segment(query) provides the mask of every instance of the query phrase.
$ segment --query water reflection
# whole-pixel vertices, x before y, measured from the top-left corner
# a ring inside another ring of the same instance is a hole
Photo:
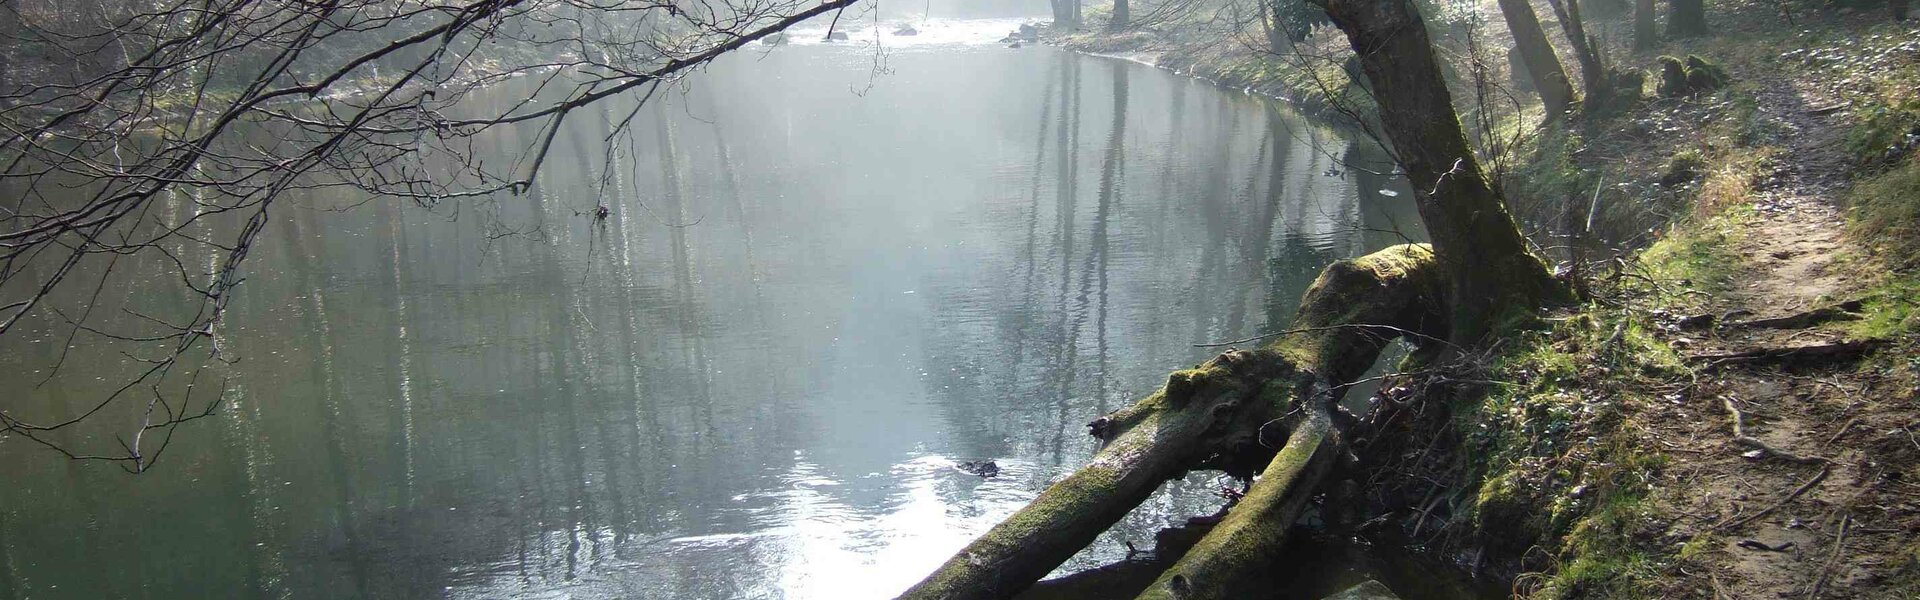
[[[1281,322],[1323,264],[1401,240],[1395,230],[1415,222],[1408,204],[1377,192],[1399,184],[1346,165],[1382,166],[1370,148],[1271,105],[1138,65],[1033,48],[937,46],[899,51],[871,91],[871,53],[852,47],[805,45],[726,60],[650,110],[606,154],[601,141],[630,106],[574,120],[528,194],[427,211],[375,203],[336,192],[314,192],[280,214],[226,323],[232,405],[213,424],[186,428],[159,472],[131,479],[108,466],[65,462],[21,444],[0,443],[11,485],[0,491],[0,597],[756,597],[886,597],[898,591],[1092,453],[1081,424],[1154,388],[1168,369],[1205,358],[1192,342],[1249,336]],[[21,410],[57,417],[100,392],[124,362],[108,349],[86,350],[49,386],[32,387],[59,344],[10,342],[0,350],[0,388],[22,391]],[[1215,506],[1210,477],[1173,484],[1069,568],[1111,561],[1163,523]],[[951,467],[972,459],[998,459],[1003,475],[985,481]],[[538,132],[502,131],[489,145],[520,148]]]

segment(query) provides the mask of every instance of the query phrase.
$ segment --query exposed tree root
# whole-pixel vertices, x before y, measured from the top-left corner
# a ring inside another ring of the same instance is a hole
[[[1705,363],[1703,369],[1709,370],[1733,364],[1794,366],[1799,365],[1812,365],[1855,360],[1886,342],[1881,339],[1865,339],[1804,346],[1761,348],[1736,352],[1700,354],[1689,356],[1688,361]]]
[[[1027,506],[980,537],[905,594],[903,599],[996,599],[1016,596],[1083,548],[1166,482],[1196,468],[1248,473],[1260,469],[1261,477],[1227,515],[1164,573],[1141,597],[1232,598],[1235,585],[1279,550],[1288,530],[1342,449],[1333,416],[1336,389],[1364,373],[1389,343],[1405,334],[1417,343],[1432,339],[1430,329],[1439,321],[1441,278],[1430,248],[1404,244],[1328,267],[1306,293],[1290,332],[1256,351],[1229,350],[1197,368],[1173,373],[1163,389],[1131,406],[1097,419],[1089,428],[1104,443],[1089,464],[1049,488]],[[1262,443],[1262,429],[1272,438],[1277,429],[1289,431],[1279,451]]]
[[[1732,322],[1724,326],[1731,328],[1801,329],[1835,321],[1854,320],[1860,318],[1858,312],[1864,305],[1859,299],[1835,305],[1811,310],[1780,317]]]
[[[1731,397],[1723,397],[1722,402],[1725,409],[1729,412],[1732,424],[1733,436],[1733,441],[1737,444],[1759,450],[1769,455],[1800,464],[1830,464],[1830,459],[1814,456],[1805,456],[1777,448],[1747,434],[1744,423],[1744,414],[1736,406]]]
[[[1709,529],[1715,531],[1732,528],[1737,528],[1767,515],[1790,503],[1817,485],[1829,475],[1832,467],[1831,463],[1825,463],[1816,475],[1771,506],[1744,517],[1730,517],[1713,525]]]

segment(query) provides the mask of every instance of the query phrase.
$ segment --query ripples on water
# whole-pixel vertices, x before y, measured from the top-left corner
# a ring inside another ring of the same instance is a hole
[[[929,22],[912,39],[883,39],[885,72],[875,72],[870,21],[845,44],[816,43],[825,29],[795,31],[793,45],[729,57],[650,110],[609,163],[598,145],[623,106],[573,121],[531,194],[424,211],[381,203],[337,213],[361,198],[316,192],[279,211],[227,320],[232,410],[187,428],[158,471],[133,479],[106,465],[69,463],[17,443],[0,443],[9,485],[0,491],[0,597],[71,597],[878,598],[898,592],[1093,452],[1083,424],[1154,389],[1168,370],[1204,359],[1191,342],[1245,337],[1280,326],[1321,265],[1394,243],[1417,222],[1398,183],[1343,166],[1341,159],[1384,170],[1376,153],[1278,107],[1132,63],[994,43],[1021,21]],[[59,380],[34,388],[65,333],[49,322],[0,346],[0,382],[29,414],[61,416],[103,391],[127,365],[108,344],[82,344]],[[1172,485],[1067,567],[1086,568],[1124,556],[1124,539],[1147,545],[1155,528],[1217,507],[1215,478],[1198,475]],[[164,281],[143,281],[118,300],[165,308]],[[959,460],[997,459],[1002,475],[984,480],[953,468]],[[489,145],[512,149],[534,138],[532,130],[504,132]],[[605,224],[586,217],[602,201],[613,211]],[[184,215],[193,204],[176,199],[165,210]]]

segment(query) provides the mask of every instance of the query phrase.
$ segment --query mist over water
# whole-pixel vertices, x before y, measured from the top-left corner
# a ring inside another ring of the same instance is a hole
[[[732,54],[635,114],[632,134],[604,139],[635,107],[607,103],[571,120],[528,194],[423,208],[316,191],[279,208],[223,325],[230,407],[182,429],[156,472],[132,478],[108,464],[71,462],[26,444],[0,443],[14,485],[0,492],[0,589],[19,597],[882,598],[897,593],[1092,454],[1084,423],[1153,391],[1169,370],[1196,363],[1215,351],[1190,346],[1281,329],[1310,280],[1326,263],[1419,237],[1409,195],[1383,175],[1386,160],[1371,146],[1270,103],[1134,63],[993,43],[1022,20],[916,20],[922,35],[890,40],[891,21],[857,23],[847,43],[821,43],[825,28],[794,30],[791,45]],[[19,396],[22,417],[73,415],[136,368],[109,347],[80,348],[50,385],[37,385],[65,339],[58,323],[43,323],[0,350],[0,388]],[[1154,529],[1218,507],[1215,477],[1176,481],[1065,569],[1082,569],[1124,557],[1123,540],[1149,546]],[[501,162],[539,136],[531,126],[490,139]],[[957,462],[993,459],[1002,475],[986,480],[954,469]],[[516,102],[530,93],[507,84],[498,101]]]

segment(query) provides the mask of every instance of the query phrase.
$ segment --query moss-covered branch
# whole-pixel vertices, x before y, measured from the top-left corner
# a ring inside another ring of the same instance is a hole
[[[1336,384],[1352,380],[1367,369],[1391,340],[1404,336],[1431,340],[1423,331],[1439,321],[1441,279],[1429,247],[1406,244],[1333,265],[1308,289],[1290,333],[1255,351],[1230,350],[1196,368],[1173,373],[1164,388],[1133,405],[1093,421],[1092,433],[1106,443],[1087,466],[1052,486],[1023,509],[982,536],[901,597],[905,599],[1006,599],[1026,589],[1088,544],[1156,490],[1161,483],[1197,468],[1223,468],[1235,464],[1267,465],[1252,493],[1176,567],[1229,579],[1254,563],[1234,564],[1235,557],[1264,556],[1275,549],[1338,450],[1330,413]],[[1293,422],[1291,438],[1277,455],[1260,438],[1265,427],[1272,439],[1272,425]]]

